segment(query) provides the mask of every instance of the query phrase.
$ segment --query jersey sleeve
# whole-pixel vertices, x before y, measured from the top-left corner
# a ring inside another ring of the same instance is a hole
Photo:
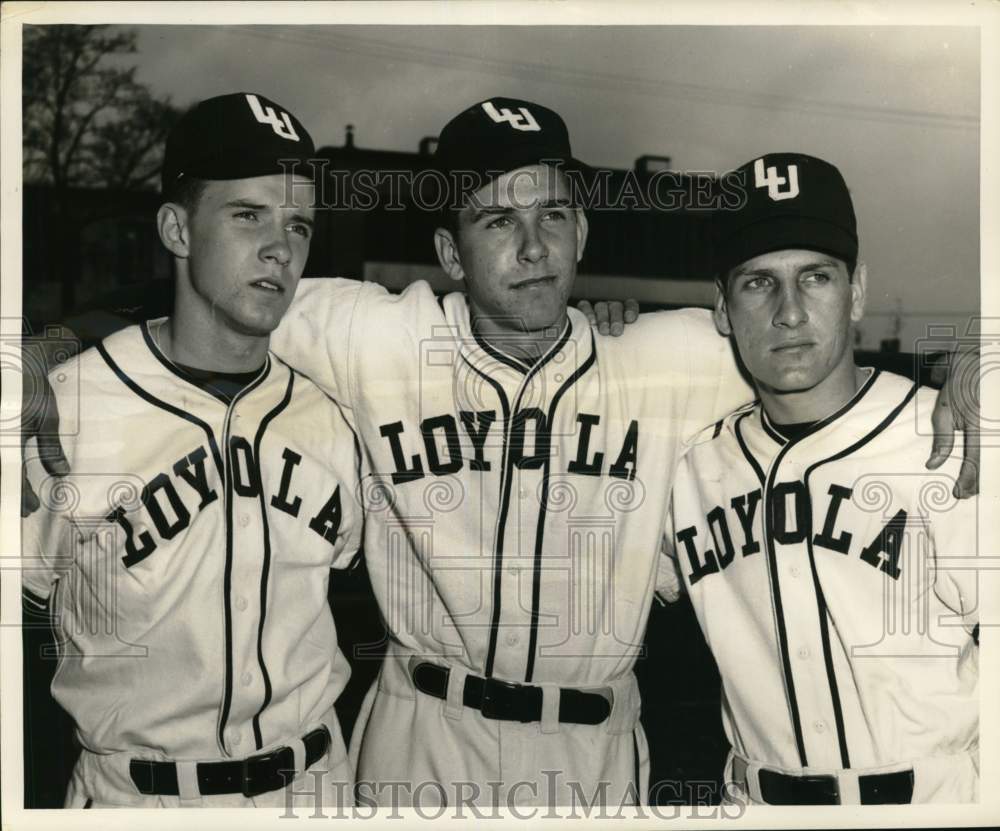
[[[312,380],[326,393],[347,407],[351,407],[349,380],[349,349],[354,334],[356,309],[367,291],[371,291],[374,284],[338,278],[307,278],[300,282],[292,303],[278,327],[271,335],[270,348],[283,361]]]
[[[951,457],[934,477],[928,477],[917,499],[925,505],[929,517],[928,530],[933,556],[933,590],[942,603],[955,614],[938,622],[942,625],[961,625],[970,631],[976,624],[995,625],[999,620],[986,620],[992,599],[1000,596],[1000,559],[989,555],[990,548],[979,535],[989,528],[989,522],[980,518],[981,504],[978,496],[960,500],[951,495],[951,489],[960,468],[960,450],[959,455]],[[956,444],[962,446],[961,438],[956,436]]]
[[[28,478],[40,501],[40,507],[21,521],[21,576],[22,590],[41,600],[48,600],[55,581],[72,566],[76,533],[68,517],[56,506],[66,498],[65,488],[72,490],[72,481],[48,478],[34,450],[34,440],[26,448],[26,465]]]
[[[353,467],[355,474],[351,482],[350,494],[345,494],[346,507],[348,512],[343,537],[339,541],[331,565],[334,569],[343,570],[356,568],[363,554],[366,518],[365,505],[365,489],[369,479],[369,469],[366,456],[357,433],[352,428],[353,438]]]
[[[688,309],[682,318],[684,326],[683,351],[689,374],[689,396],[685,421],[685,442],[690,443],[705,427],[718,421],[735,410],[755,400],[756,393],[738,365],[734,347],[729,338],[720,335],[708,310]]]
[[[676,553],[673,543],[673,527],[672,514],[669,510],[665,521],[659,556],[657,560],[657,570],[655,588],[656,596],[665,603],[673,603],[680,599],[681,594],[686,590],[676,557]]]

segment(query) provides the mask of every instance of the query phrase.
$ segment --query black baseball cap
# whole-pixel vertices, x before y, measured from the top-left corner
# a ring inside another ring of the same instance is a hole
[[[774,153],[756,158],[723,177],[720,183],[720,194],[732,197],[735,204],[727,207],[724,197],[715,218],[714,255],[716,273],[724,274],[737,265],[762,254],[787,249],[817,250],[848,262],[857,261],[858,241],[855,212],[847,185],[838,169],[822,159],[798,153]]]
[[[177,122],[167,139],[161,178],[163,193],[184,176],[210,180],[232,180],[293,171],[312,178],[315,172],[311,162],[316,156],[313,140],[300,121],[285,108],[260,94],[241,92],[206,99],[193,107]]]
[[[537,103],[513,98],[495,97],[474,104],[455,116],[440,132],[434,158],[434,167],[455,182],[464,181],[455,174],[471,174],[467,180],[477,183],[464,188],[466,192],[475,190],[507,172],[534,164],[549,163],[563,170],[586,172],[590,169],[573,156],[567,126],[559,113]]]

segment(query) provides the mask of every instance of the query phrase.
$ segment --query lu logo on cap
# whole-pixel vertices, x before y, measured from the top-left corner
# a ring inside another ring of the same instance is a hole
[[[799,195],[798,174],[798,166],[790,163],[787,168],[787,177],[778,176],[777,167],[773,166],[767,167],[765,176],[765,164],[763,158],[758,158],[754,163],[754,172],[755,188],[767,187],[769,197],[774,201],[780,201],[794,198]],[[780,187],[788,183],[788,189],[783,192]]]
[[[263,107],[257,96],[253,94],[246,94],[246,99],[256,120],[260,123],[270,125],[275,133],[280,137],[295,141],[300,140],[292,124],[288,113],[280,110],[280,117],[272,106]]]
[[[500,124],[506,122],[514,129],[527,132],[541,131],[541,128],[529,110],[525,106],[518,107],[517,115],[509,109],[503,108],[498,111],[492,101],[487,101],[482,104],[483,111],[496,123]]]

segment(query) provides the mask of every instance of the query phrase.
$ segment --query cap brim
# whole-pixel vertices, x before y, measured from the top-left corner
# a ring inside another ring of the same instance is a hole
[[[435,160],[434,168],[453,191],[452,200],[456,207],[461,207],[466,197],[512,171],[543,164],[554,167],[570,176],[572,180],[581,179],[586,182],[595,175],[595,170],[576,158],[539,149],[522,147],[494,157],[487,166],[463,163],[459,158],[447,161]]]
[[[183,177],[202,179],[208,181],[227,181],[286,173],[302,176],[316,181],[322,170],[321,166],[316,165],[314,158],[291,155],[284,159],[285,165],[280,164],[271,153],[263,156],[250,156],[228,157],[216,156],[206,157],[188,165],[182,170],[172,175],[172,183]],[[163,184],[164,188],[168,184],[165,178]]]
[[[840,226],[829,222],[808,217],[790,215],[781,217],[772,216],[745,227],[734,233],[723,238],[715,244],[714,259],[716,272],[724,273],[744,262],[764,254],[780,250],[793,249],[813,250],[833,256],[846,262],[857,258],[858,240]]]

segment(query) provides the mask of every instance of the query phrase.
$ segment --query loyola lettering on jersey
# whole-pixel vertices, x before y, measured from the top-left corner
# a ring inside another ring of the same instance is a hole
[[[847,486],[830,483],[825,506],[818,500],[814,503],[803,482],[786,482],[774,486],[769,504],[771,511],[769,523],[774,540],[783,545],[802,543],[811,535],[812,546],[842,555],[857,556],[873,568],[898,581],[901,573],[900,553],[907,522],[907,511],[901,508],[882,526],[866,545],[859,544],[856,538],[867,531],[872,515],[870,510],[849,509],[854,490]],[[737,548],[741,558],[761,552],[760,532],[755,529],[757,511],[762,499],[762,490],[756,489],[730,499],[729,509],[717,505],[705,514],[705,526],[708,530],[708,540],[693,524],[674,533],[686,556],[689,567],[687,576],[691,585],[730,566],[737,558]],[[812,516],[824,516],[821,529],[813,534],[811,521]]]
[[[467,466],[470,471],[489,472],[500,462],[500,441],[491,441],[490,448],[498,451],[486,459],[487,439],[496,439],[503,425],[494,429],[497,419],[497,410],[475,412],[462,410],[457,420],[450,413],[424,419],[415,430],[407,431],[402,420],[379,425],[379,434],[386,439],[394,468],[391,477],[395,485],[416,481],[427,475],[442,476],[456,473]],[[636,478],[639,423],[632,419],[609,468],[604,450],[591,446],[592,429],[602,423],[599,414],[577,413],[575,419],[579,427],[575,453],[565,464],[565,472],[587,476],[609,476],[630,481]],[[513,420],[509,453],[512,465],[520,469],[540,469],[552,457],[552,432],[545,413],[539,408],[530,407],[519,410]],[[423,451],[408,456],[403,444],[415,434],[422,436]]]
[[[143,488],[140,495],[141,508],[128,512],[122,503],[105,516],[106,521],[116,523],[125,533],[125,554],[121,559],[126,568],[134,566],[157,550],[158,544],[151,533],[154,529],[159,541],[170,541],[190,526],[193,518],[218,499],[221,483],[213,470],[211,479],[206,464],[209,455],[204,446],[199,446],[176,461],[170,468],[172,476],[166,472],[157,473]],[[233,436],[229,439],[233,489],[239,497],[256,498],[262,495],[267,498],[268,494],[263,492],[261,466],[247,440],[241,436]],[[302,460],[302,456],[285,446],[280,455],[283,465],[274,460],[274,468],[281,466],[280,483],[277,492],[270,496],[268,504],[292,517],[299,517],[304,498],[290,490],[296,467]],[[307,527],[332,545],[336,544],[343,513],[339,483],[327,498],[308,512]]]

